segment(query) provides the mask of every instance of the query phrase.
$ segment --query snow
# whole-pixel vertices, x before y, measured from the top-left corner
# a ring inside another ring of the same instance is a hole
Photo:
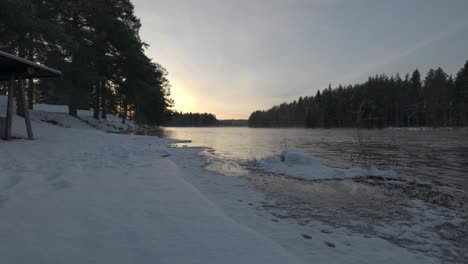
[[[253,164],[254,168],[262,171],[287,175],[293,177],[310,180],[346,179],[367,176],[376,176],[386,178],[398,178],[399,176],[397,172],[389,170],[380,170],[372,166],[369,168],[350,168],[346,169],[329,167],[321,163],[319,159],[309,155],[298,149],[287,149],[282,151],[280,155],[273,155],[257,161]]]
[[[40,105],[31,113],[36,140],[30,141],[20,139],[0,142],[0,263],[170,263],[404,263],[436,263],[436,260],[405,249],[379,238],[354,234],[343,228],[331,227],[319,222],[301,226],[262,210],[260,205],[266,200],[246,180],[236,177],[223,177],[204,170],[197,148],[169,148],[171,141],[154,137],[105,133],[113,121],[100,121],[105,125],[92,127],[85,123],[91,112],[79,112],[80,119],[67,116],[65,107]],[[316,159],[295,151],[285,152],[286,162],[270,161],[279,168],[290,169],[295,167],[321,170],[329,175],[337,172],[320,164]],[[24,120],[16,115],[13,120],[15,137],[25,137]],[[5,111],[5,98],[0,96],[0,115]],[[109,120],[119,120],[111,115]]]
[[[93,118],[93,114],[92,110],[78,110],[78,114],[79,118],[89,125],[103,131],[108,132],[121,132],[125,130],[129,130],[138,128],[139,126],[134,123],[133,121],[129,120],[126,121],[126,125],[121,123],[121,118],[115,116],[110,114],[107,115],[107,119],[103,119],[97,120]],[[65,115],[68,113],[68,107],[63,105],[37,104],[34,105],[34,110],[48,113],[55,113]]]
[[[0,162],[1,173],[0,182],[0,263],[302,263],[298,258],[290,254],[278,244],[227,216],[182,177],[183,172],[172,160],[162,157],[171,152],[166,146],[168,141],[153,137],[130,136],[104,133],[76,123],[76,118],[68,117],[67,128],[38,121],[38,116],[43,117],[45,113],[33,112],[34,119],[33,127],[37,137],[35,141],[17,140],[1,143]],[[14,117],[15,135],[25,135],[21,117]],[[50,113],[49,118],[61,113]]]
[[[202,164],[203,160],[199,160],[192,155],[201,149],[191,148],[187,148],[177,156],[185,161],[183,166],[191,172],[184,174],[186,180],[192,184],[208,197],[211,201],[215,201],[218,207],[238,222],[242,223],[259,232],[277,242],[289,252],[303,259],[305,263],[390,263],[438,263],[438,261],[420,254],[416,254],[377,237],[354,233],[346,228],[331,226],[318,221],[312,221],[306,224],[298,225],[295,219],[286,212],[281,210],[265,211],[264,206],[272,202],[269,198],[260,195],[248,182],[238,177],[225,177],[217,175],[212,172],[206,172],[195,164]],[[334,243],[335,248],[328,246],[326,242]],[[305,239],[304,235],[310,236],[312,239]]]

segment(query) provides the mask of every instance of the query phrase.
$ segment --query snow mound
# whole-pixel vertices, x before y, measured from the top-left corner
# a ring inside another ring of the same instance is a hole
[[[286,149],[288,150],[283,150],[280,155],[280,159],[284,162],[289,165],[302,165],[319,166],[322,164],[321,163],[317,158],[310,156],[306,154],[301,150],[295,149]]]
[[[350,169],[333,168],[322,164],[318,158],[309,155],[298,149],[287,149],[282,151],[279,155],[270,156],[258,161],[254,165],[255,169],[267,172],[287,175],[295,178],[299,178],[309,180],[344,179],[368,176],[374,176],[386,178],[400,178],[397,172],[389,170],[380,170],[373,166],[366,168],[348,168]]]

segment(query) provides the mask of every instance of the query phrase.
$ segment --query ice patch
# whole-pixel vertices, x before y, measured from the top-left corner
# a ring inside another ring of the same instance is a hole
[[[321,163],[317,158],[310,156],[306,154],[301,150],[295,149],[290,149],[286,150],[283,150],[280,155],[280,157],[281,161],[286,163],[290,165],[306,165],[319,166],[322,164]]]
[[[322,164],[318,158],[309,155],[298,149],[287,149],[282,151],[279,155],[270,156],[255,162],[254,168],[262,171],[287,175],[292,177],[310,180],[342,179],[346,179],[367,176],[371,176],[387,178],[400,178],[397,172],[389,170],[380,170],[373,166],[366,168],[348,168],[350,169],[333,168]]]

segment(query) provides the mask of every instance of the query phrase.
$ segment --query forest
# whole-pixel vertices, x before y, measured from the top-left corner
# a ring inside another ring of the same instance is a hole
[[[94,118],[105,118],[109,112],[120,116],[124,124],[129,117],[139,123],[152,124],[161,124],[168,119],[173,102],[170,97],[170,86],[165,68],[145,55],[144,51],[149,46],[139,37],[140,21],[135,15],[133,4],[128,0],[1,0],[0,5],[0,50],[58,69],[63,72],[63,77],[54,79],[28,80],[27,89],[28,108],[33,109],[33,103],[67,104],[70,115],[77,116],[77,109],[92,109]],[[0,94],[6,94],[5,87],[0,86]],[[18,109],[20,116],[22,110]]]
[[[402,78],[399,74],[390,77],[384,74],[371,77],[364,83],[344,86],[332,87],[317,91],[315,96],[305,96],[291,102],[277,105],[265,111],[254,111],[249,118],[249,127],[305,127],[309,128],[360,127],[372,128],[395,127],[414,127],[429,126],[433,127],[454,126],[468,126],[468,60],[454,78],[446,73],[442,68],[430,69],[423,81],[419,71],[415,70],[411,75],[407,74]]]
[[[218,121],[215,115],[208,113],[184,113],[176,111],[172,113],[170,120],[165,125],[175,127],[201,127],[218,126]]]

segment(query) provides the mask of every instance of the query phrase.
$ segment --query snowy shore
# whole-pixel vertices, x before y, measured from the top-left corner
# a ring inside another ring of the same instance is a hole
[[[33,126],[37,141],[28,141],[20,139],[7,142],[0,140],[0,263],[212,263],[437,263],[437,260],[412,252],[379,238],[353,234],[343,228],[333,228],[318,222],[308,226],[300,226],[286,220],[276,219],[260,208],[263,198],[244,178],[224,177],[205,171],[197,149],[168,147],[169,140],[152,137],[106,133],[60,111],[50,112],[36,110],[32,112]],[[14,118],[14,136],[22,138],[25,134],[23,120],[19,117]],[[113,126],[105,123],[95,127],[100,129]],[[38,109],[52,111],[46,105]],[[0,99],[0,111],[5,112]]]

